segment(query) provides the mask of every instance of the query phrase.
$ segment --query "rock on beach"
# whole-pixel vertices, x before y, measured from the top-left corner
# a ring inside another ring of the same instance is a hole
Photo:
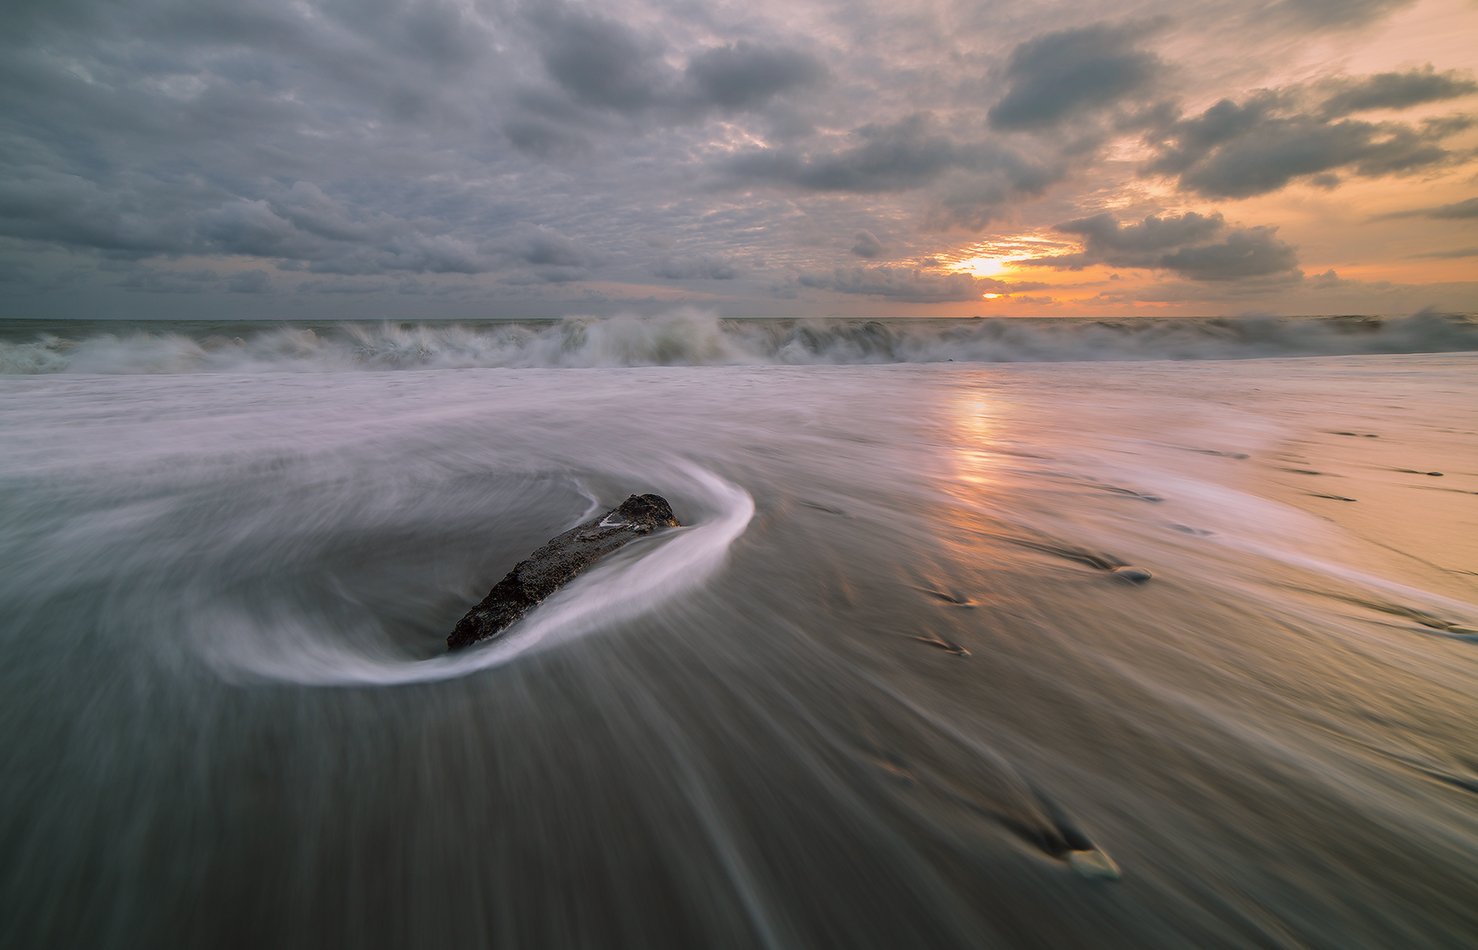
[[[454,651],[498,636],[530,610],[600,558],[637,539],[648,535],[661,528],[681,526],[668,502],[656,494],[631,495],[616,508],[558,535],[517,565],[475,606],[459,621],[447,639],[448,649]]]

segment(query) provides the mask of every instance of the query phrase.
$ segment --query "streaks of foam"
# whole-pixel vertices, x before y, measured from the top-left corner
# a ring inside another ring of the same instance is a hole
[[[214,626],[226,634],[205,646],[208,661],[225,677],[276,680],[308,685],[384,686],[452,679],[505,664],[524,653],[584,636],[631,618],[699,586],[721,568],[734,541],[741,536],[755,513],[753,498],[739,486],[689,463],[676,463],[687,487],[684,498],[694,508],[692,525],[633,546],[632,556],[617,556],[589,571],[513,627],[507,636],[482,647],[417,661],[353,648],[300,624],[291,648],[265,648],[254,629],[261,619],[224,616],[212,617]]]

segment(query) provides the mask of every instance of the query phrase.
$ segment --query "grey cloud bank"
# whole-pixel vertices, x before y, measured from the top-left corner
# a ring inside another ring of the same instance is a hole
[[[1279,190],[1295,179],[1337,172],[1364,177],[1407,174],[1457,159],[1442,143],[1472,125],[1469,116],[1455,116],[1445,121],[1410,122],[1349,119],[1353,113],[1382,109],[1395,110],[1472,95],[1478,88],[1472,81],[1426,70],[1403,74],[1391,73],[1333,84],[1341,89],[1312,110],[1303,112],[1302,89],[1259,91],[1241,104],[1225,98],[1198,115],[1168,124],[1159,156],[1146,171],[1175,175],[1184,189],[1212,198],[1241,198]]]
[[[1220,215],[1205,216],[1192,212],[1181,216],[1149,217],[1126,227],[1107,214],[1060,224],[1057,230],[1084,238],[1083,252],[1042,259],[1039,264],[1073,270],[1100,263],[1115,266],[1166,270],[1194,280],[1221,281],[1295,273],[1297,263],[1295,250],[1275,236],[1275,228],[1228,228]]]
[[[1162,67],[1159,58],[1136,47],[1145,30],[1137,25],[1111,27],[1098,25],[1049,33],[1020,45],[1011,53],[1005,75],[1009,85],[1003,98],[987,111],[991,124],[1000,129],[1028,129],[1055,125],[1090,109],[1111,106],[1150,85]]]
[[[1076,5],[1004,4],[988,19],[970,5],[808,4],[526,4],[453,0],[242,4],[140,0],[125,9],[93,0],[12,5],[0,14],[0,316],[186,315],[185,299],[290,316],[359,287],[367,315],[395,315],[417,296],[465,315],[516,316],[699,303],[736,313],[825,312],[837,306],[959,303],[1040,288],[1040,281],[982,280],[928,263],[950,248],[1018,232],[1067,235],[1083,247],[1040,265],[1064,273],[1101,264],[1202,283],[1210,301],[1225,287],[1298,273],[1299,251],[1288,230],[1229,205],[1286,189],[1433,174],[1471,160],[1475,83],[1466,62],[1278,81],[1272,45],[1259,82],[1195,87],[1184,37],[1243,29],[1254,64],[1272,17],[1288,35],[1354,37],[1407,4],[1286,2],[1265,5],[1258,27],[1242,4],[1136,4],[1132,18],[1084,15]],[[1414,201],[1371,222],[1425,218],[1459,227],[1468,198]],[[1132,196],[1110,220],[1100,213],[1111,190]]]

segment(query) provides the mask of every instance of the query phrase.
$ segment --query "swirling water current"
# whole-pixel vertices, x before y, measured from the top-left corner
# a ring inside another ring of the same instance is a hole
[[[1478,551],[1478,356],[1450,354],[1190,362],[409,368],[332,371],[232,366],[139,374],[80,370],[0,377],[0,679],[7,778],[0,785],[0,942],[7,946],[1249,946],[1465,946],[1478,936]],[[457,618],[521,557],[584,517],[648,490],[666,496],[686,526],[636,543],[593,568],[493,643],[448,656],[442,642]],[[1122,878],[1093,878],[1078,856],[1109,856]],[[1127,564],[1154,574],[1140,585],[1111,570]]]

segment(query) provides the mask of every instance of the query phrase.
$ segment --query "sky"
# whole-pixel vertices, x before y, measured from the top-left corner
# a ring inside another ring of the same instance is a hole
[[[696,308],[726,316],[1070,316],[1405,313],[1421,309],[1478,312],[1478,0],[1126,0],[1116,3],[992,0],[610,0],[597,4],[463,0],[10,0],[0,8],[0,318],[519,318]]]

